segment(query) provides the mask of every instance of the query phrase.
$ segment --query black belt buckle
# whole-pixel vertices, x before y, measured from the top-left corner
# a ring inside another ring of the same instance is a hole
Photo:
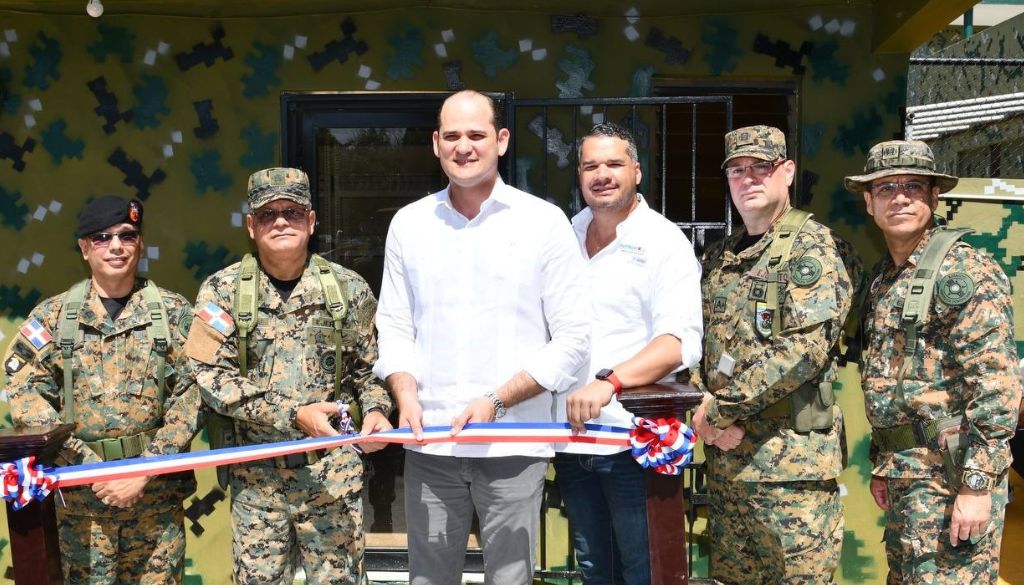
[[[306,452],[302,452],[289,454],[275,458],[275,463],[278,468],[294,469],[314,464],[325,457],[327,451],[323,449]]]
[[[920,447],[937,448],[937,443],[934,443],[932,439],[928,437],[927,428],[929,424],[921,421],[912,423],[912,427],[916,442]]]

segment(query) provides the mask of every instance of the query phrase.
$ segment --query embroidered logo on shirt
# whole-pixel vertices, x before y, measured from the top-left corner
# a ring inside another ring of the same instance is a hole
[[[12,354],[5,363],[5,369],[8,376],[12,375],[18,372],[27,363],[21,357],[15,354]]]
[[[201,319],[221,334],[226,335],[232,330],[234,323],[231,315],[209,300],[206,305],[195,314]]]
[[[715,296],[713,300],[713,309],[714,313],[726,313],[726,308],[727,300],[726,296]]]
[[[957,306],[962,304],[969,300],[975,293],[975,284],[968,274],[961,272],[955,272],[947,275],[939,279],[936,285],[936,289],[939,300],[947,305],[953,306]]]
[[[646,257],[645,252],[642,246],[634,245],[624,243],[619,245],[619,250],[623,253],[627,255],[632,263],[642,265],[646,263]]]
[[[40,350],[52,341],[53,338],[49,331],[40,323],[35,318],[31,318],[25,325],[21,327],[20,332],[32,345],[36,350]]]
[[[757,333],[763,337],[770,337],[772,333],[772,327],[774,315],[772,310],[768,308],[766,303],[757,302],[755,309],[755,326]]]
[[[755,281],[751,283],[751,289],[748,297],[750,300],[761,301],[765,300],[766,297],[767,283],[760,281]]]

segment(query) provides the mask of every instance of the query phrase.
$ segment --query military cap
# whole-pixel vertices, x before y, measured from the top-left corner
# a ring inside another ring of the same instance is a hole
[[[106,195],[91,200],[84,206],[79,215],[76,230],[76,237],[81,238],[100,231],[114,224],[129,223],[141,230],[143,211],[142,203],[134,199],[129,200],[115,195]]]
[[[725,135],[725,159],[722,164],[723,169],[730,160],[740,157],[750,157],[772,162],[787,158],[785,137],[781,131],[773,126],[757,125],[733,130]]]
[[[932,150],[925,142],[912,140],[894,140],[878,143],[870,149],[865,167],[862,175],[847,176],[844,180],[844,185],[848,191],[859,194],[869,190],[871,182],[879,178],[896,175],[920,175],[932,177],[942,193],[949,191],[957,185],[959,179],[954,176],[937,172]]]
[[[287,199],[308,207],[311,203],[311,199],[308,176],[300,169],[280,167],[273,167],[252,173],[248,181],[248,204],[250,209],[254,210],[272,201],[280,199]]]

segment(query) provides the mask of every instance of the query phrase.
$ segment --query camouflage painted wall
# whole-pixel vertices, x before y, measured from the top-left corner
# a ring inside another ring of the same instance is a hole
[[[689,18],[646,18],[641,13],[606,19],[562,18],[511,11],[503,13],[426,9],[283,18],[217,20],[149,17],[48,17],[0,13],[0,148],[0,345],[15,335],[14,327],[34,304],[86,274],[73,245],[72,230],[79,207],[90,197],[110,192],[143,198],[147,211],[148,274],[162,284],[193,298],[203,277],[245,253],[247,242],[240,215],[248,172],[279,161],[279,92],[283,90],[443,90],[456,80],[482,90],[512,90],[520,97],[646,95],[652,76],[681,79],[796,79],[800,87],[800,167],[815,179],[809,208],[859,247],[869,266],[880,253],[878,238],[864,234],[865,218],[858,199],[844,192],[840,178],[861,168],[867,147],[899,130],[899,108],[905,103],[906,55],[872,55],[870,6],[864,3],[837,2],[831,6]],[[848,527],[841,579],[849,584],[881,579],[879,515],[867,493],[867,445],[856,372],[847,367],[839,395],[850,422],[851,468],[844,474]],[[190,505],[190,582],[225,583],[228,530],[225,507],[205,474],[196,501]]]

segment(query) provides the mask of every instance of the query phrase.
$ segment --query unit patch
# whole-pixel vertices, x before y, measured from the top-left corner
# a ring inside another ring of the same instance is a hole
[[[17,354],[11,354],[4,364],[5,370],[8,376],[10,376],[16,373],[25,366],[27,362]]]
[[[772,327],[774,316],[773,311],[767,307],[767,303],[758,302],[755,306],[755,328],[759,335],[766,338],[771,336],[772,332]]]
[[[337,364],[336,363],[336,357],[335,352],[329,351],[321,355],[319,360],[321,368],[326,372],[331,374],[335,373]]]
[[[751,283],[751,289],[748,298],[751,300],[760,301],[764,301],[766,298],[767,283],[763,281],[755,281]]]
[[[800,286],[807,286],[817,282],[822,273],[822,267],[820,261],[816,258],[808,256],[803,256],[794,262],[790,267],[790,273],[791,281]]]
[[[936,284],[936,292],[939,300],[946,305],[955,306],[961,305],[973,297],[976,289],[975,284],[968,274],[961,272],[955,272],[947,275],[939,279]]]
[[[230,314],[222,309],[213,301],[209,301],[195,314],[201,319],[222,335],[227,336],[234,330],[234,321]]]

